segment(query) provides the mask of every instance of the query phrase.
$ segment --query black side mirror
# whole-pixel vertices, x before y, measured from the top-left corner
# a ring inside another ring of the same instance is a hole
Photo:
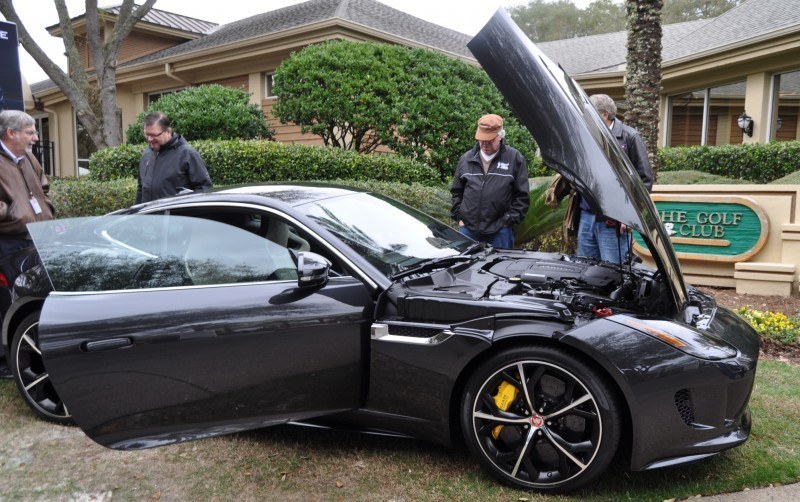
[[[332,263],[322,256],[312,252],[304,251],[297,252],[297,265],[298,287],[303,288],[317,287],[322,286],[328,282],[329,272]]]

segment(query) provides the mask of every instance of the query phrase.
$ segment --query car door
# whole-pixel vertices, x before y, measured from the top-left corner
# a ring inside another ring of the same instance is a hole
[[[290,251],[246,230],[214,221],[171,215],[131,215],[105,217],[75,224],[49,223],[31,232],[55,290],[47,297],[40,316],[39,337],[45,365],[56,389],[80,427],[97,442],[116,449],[137,448],[226,433],[328,414],[358,406],[361,390],[361,347],[366,331],[364,313],[371,298],[364,285],[350,276],[333,277],[320,288],[298,288],[297,273]]]

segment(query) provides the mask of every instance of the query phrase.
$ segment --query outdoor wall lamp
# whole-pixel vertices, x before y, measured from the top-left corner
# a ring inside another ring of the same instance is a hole
[[[752,137],[753,133],[753,128],[754,122],[752,118],[744,111],[737,119],[738,125],[741,130],[743,134],[747,134],[748,136]]]

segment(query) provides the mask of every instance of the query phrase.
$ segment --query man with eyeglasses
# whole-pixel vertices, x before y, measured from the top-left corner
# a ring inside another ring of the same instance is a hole
[[[31,245],[30,237],[26,227],[28,223],[53,219],[55,211],[48,196],[49,182],[42,167],[31,151],[33,144],[39,140],[34,118],[24,112],[16,110],[5,110],[0,113],[0,180],[0,257],[4,257],[17,250]]]
[[[141,158],[138,173],[138,184],[135,204],[142,203],[178,194],[186,190],[203,190],[211,187],[212,183],[205,164],[198,152],[179,134],[173,132],[169,118],[163,112],[155,112],[147,115],[144,120],[144,135],[148,145]]]
[[[41,165],[31,152],[32,145],[39,140],[35,125],[35,120],[29,114],[16,110],[2,110],[0,114],[0,260],[7,258],[14,252],[32,245],[26,224],[53,219],[55,212],[48,195],[49,189],[49,182]],[[0,345],[0,378],[10,378],[10,374]],[[7,281],[4,274],[3,279]]]

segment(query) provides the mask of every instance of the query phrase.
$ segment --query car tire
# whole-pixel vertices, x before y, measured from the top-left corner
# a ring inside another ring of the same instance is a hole
[[[48,421],[59,424],[72,424],[73,420],[66,406],[62,401],[55,390],[43,363],[38,338],[39,312],[35,312],[24,318],[15,331],[10,348],[9,365],[14,379],[21,395],[30,408],[40,417]]]
[[[461,423],[466,443],[471,453],[485,469],[501,481],[514,487],[545,492],[565,492],[574,490],[593,480],[607,468],[618,447],[621,427],[619,407],[610,388],[600,374],[567,352],[551,347],[522,346],[497,353],[477,368],[467,382],[461,406]]]

